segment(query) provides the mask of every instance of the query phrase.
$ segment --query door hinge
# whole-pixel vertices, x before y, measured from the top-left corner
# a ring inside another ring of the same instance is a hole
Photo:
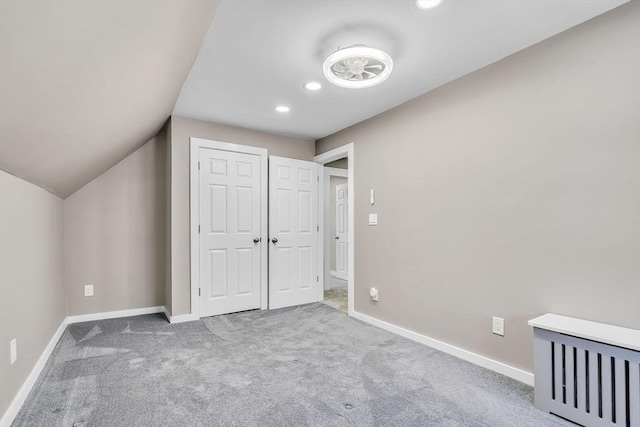
[[[198,170],[200,170],[200,162],[198,162]]]
[[[319,226],[317,226],[317,230],[319,233]]]
[[[319,276],[317,276],[317,282],[319,282]]]
[[[198,233],[202,232],[201,231],[201,227],[202,226],[198,225]]]
[[[199,288],[199,296],[201,296],[201,288]]]
[[[319,182],[319,176],[317,176],[317,182]]]

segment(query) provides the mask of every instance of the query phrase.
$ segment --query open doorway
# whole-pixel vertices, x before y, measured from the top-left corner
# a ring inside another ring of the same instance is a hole
[[[354,143],[349,143],[313,157],[322,167],[322,171],[319,175],[321,196],[320,223],[324,229],[321,233],[322,259],[320,265],[322,289],[320,300],[341,310],[345,310],[345,284],[346,286],[346,312],[351,316],[354,312],[354,254],[354,198],[355,174]],[[331,177],[341,177],[343,181],[334,179],[334,186],[345,185],[341,193],[331,191]],[[340,214],[342,210],[342,227],[339,227]]]
[[[348,160],[347,157],[325,164],[324,169],[325,180],[324,235],[326,245],[325,252],[329,258],[325,260],[324,291],[324,303],[343,312],[348,312],[348,212],[349,208],[348,201]]]

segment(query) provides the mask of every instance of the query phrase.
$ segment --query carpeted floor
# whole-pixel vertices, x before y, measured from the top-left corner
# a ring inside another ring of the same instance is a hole
[[[532,405],[532,389],[528,386],[353,319],[323,304],[312,304],[300,307],[270,311],[253,311],[209,318],[193,322],[171,325],[159,314],[69,325],[13,425],[18,426],[83,426],[492,426],[570,426],[567,422],[539,411]]]

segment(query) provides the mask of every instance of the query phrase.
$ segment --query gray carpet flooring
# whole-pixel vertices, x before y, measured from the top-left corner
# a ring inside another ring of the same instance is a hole
[[[348,317],[342,312],[320,304],[270,311],[253,311],[209,318],[193,322],[171,325],[159,314],[75,324],[68,327],[12,426],[63,426],[67,427],[110,426],[489,426],[570,426],[567,422],[539,411],[532,405],[532,389],[523,384]]]

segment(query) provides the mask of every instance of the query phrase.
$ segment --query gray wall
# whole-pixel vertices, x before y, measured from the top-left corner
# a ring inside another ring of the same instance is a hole
[[[270,155],[274,155],[305,160],[313,160],[315,145],[313,141],[267,133],[177,116],[171,116],[171,147],[170,151],[171,161],[171,255],[171,295],[172,315],[190,314],[190,212],[189,189],[190,176],[189,171],[189,138],[194,137],[258,147],[267,148]]]
[[[0,417],[5,413],[9,405],[24,382],[65,316],[63,253],[63,200],[36,186],[0,170]],[[10,340],[17,338],[17,362],[10,364]]]
[[[167,184],[166,137],[161,133],[135,152],[76,192],[64,201],[65,258],[66,268],[67,314],[72,315],[157,306],[164,305],[167,224],[166,215],[166,192]],[[94,297],[83,297],[84,284],[94,284]]]
[[[355,310],[525,370],[532,371],[532,332],[526,320],[550,312],[640,329],[640,167],[640,1],[633,2],[384,113],[317,142],[317,154],[350,142],[355,142]],[[506,337],[491,334],[491,315],[505,318]],[[381,298],[377,304],[370,302],[367,289],[378,286]],[[367,214],[379,213],[379,226],[367,227]],[[376,205],[370,207],[368,198],[371,187],[376,189]]]
[[[329,202],[330,206],[329,211],[329,231],[330,239],[329,243],[330,247],[330,270],[335,272],[336,266],[336,245],[335,241],[336,231],[336,185],[345,184],[349,181],[345,178],[334,176],[330,176],[330,197]]]

